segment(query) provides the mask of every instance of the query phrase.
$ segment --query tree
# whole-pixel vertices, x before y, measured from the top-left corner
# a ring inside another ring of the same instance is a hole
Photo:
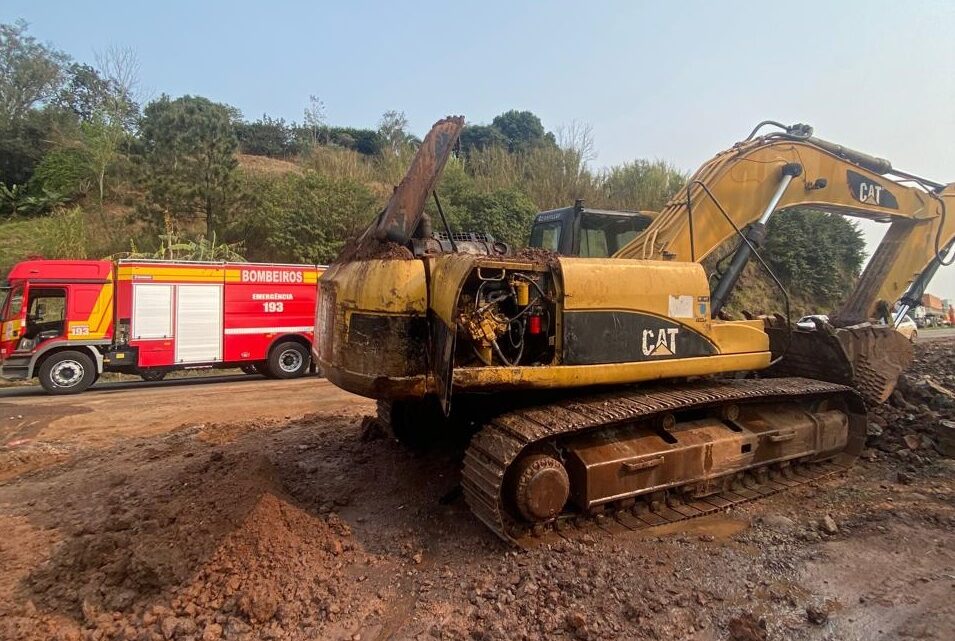
[[[386,147],[395,155],[400,154],[403,147],[410,143],[415,139],[407,132],[408,120],[403,111],[389,110],[384,113],[379,123],[378,131]]]
[[[68,55],[41,43],[26,33],[28,24],[22,20],[12,24],[0,24],[0,120],[7,123],[19,121],[30,109],[55,97],[64,79],[64,70],[70,60]]]
[[[168,213],[175,218],[202,217],[205,222],[207,236],[211,238],[231,199],[237,164],[235,156],[237,145],[233,120],[234,110],[202,97],[186,96],[173,100],[165,95],[146,106],[140,126],[146,182],[149,203],[145,213],[156,222],[157,214]]]
[[[510,110],[495,117],[492,122],[492,126],[498,130],[505,140],[509,151],[514,152],[525,152],[537,147],[555,143],[554,137],[546,132],[539,117],[529,111]]]
[[[299,146],[293,137],[293,130],[282,118],[274,119],[264,114],[259,120],[250,123],[242,122],[236,123],[236,134],[242,153],[279,158],[287,158],[297,153]]]
[[[139,108],[134,98],[138,82],[139,64],[134,52],[129,49],[112,47],[97,56],[100,76],[104,82],[90,115],[81,127],[91,163],[92,172],[96,181],[100,214],[103,216],[106,174],[110,166],[117,158],[122,141],[132,129]]]
[[[309,103],[304,112],[304,125],[309,135],[307,142],[307,146],[320,144],[322,130],[326,128],[326,110],[323,101],[314,95],[309,95]]]
[[[63,110],[56,108],[55,99],[64,80],[66,68],[71,60],[67,55],[39,42],[27,33],[27,24],[21,20],[13,24],[0,24],[0,182],[9,187],[26,184],[30,179],[37,163],[50,147],[56,131],[70,129],[74,118]]]
[[[767,228],[766,259],[783,283],[794,293],[801,293],[811,298],[821,307],[834,304],[847,294],[854,280],[859,274],[865,254],[864,238],[856,223],[843,217],[812,209],[799,209],[778,212],[770,218]]]
[[[71,112],[81,121],[88,121],[92,119],[95,113],[102,105],[110,91],[109,83],[95,68],[87,64],[73,63],[66,72],[66,81],[57,94],[55,102],[58,106]]]
[[[497,127],[489,125],[468,125],[463,128],[460,137],[460,147],[463,152],[467,154],[474,150],[483,150],[495,146],[507,146],[507,140]]]
[[[75,118],[63,110],[49,108],[28,110],[17,122],[0,122],[0,182],[9,186],[18,184],[23,185],[30,181],[37,164],[53,145],[52,141],[60,136],[59,132],[75,130]]]

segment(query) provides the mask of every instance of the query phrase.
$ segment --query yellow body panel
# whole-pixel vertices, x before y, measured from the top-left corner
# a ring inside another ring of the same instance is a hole
[[[2,337],[4,341],[10,341],[18,338],[23,324],[19,318],[2,323]]]
[[[318,358],[328,378],[349,391],[378,398],[415,397],[440,391],[434,373],[441,370],[441,354],[434,352],[437,334],[412,329],[413,324],[429,317],[455,335],[460,294],[465,283],[476,276],[478,267],[488,276],[503,268],[551,274],[558,294],[554,362],[544,365],[523,365],[518,367],[454,365],[452,379],[455,392],[520,388],[567,388],[628,383],[767,368],[770,358],[768,338],[759,321],[712,321],[709,317],[709,292],[703,267],[694,263],[613,259],[561,258],[558,266],[506,258],[494,259],[462,254],[450,254],[418,260],[364,260],[332,266],[320,279],[324,294],[319,315]],[[560,329],[571,316],[591,315],[633,324],[636,330],[628,336],[631,350],[636,346],[638,358],[630,361],[571,362]],[[669,326],[707,350],[703,353],[667,351],[658,358],[645,350],[639,355],[641,322],[665,328],[652,330],[654,340]],[[373,337],[368,327],[382,327]],[[430,279],[431,301],[426,295]]]
[[[67,329],[67,340],[89,340],[105,338],[112,321],[113,301],[114,286],[113,282],[107,282],[102,287],[88,318],[82,321],[69,321]]]
[[[545,389],[582,387],[633,383],[663,379],[702,376],[733,371],[759,370],[768,366],[770,359],[768,351],[755,353],[735,354],[632,363],[585,365],[574,366],[570,365],[523,367],[476,367],[456,369],[454,373],[454,386],[457,391],[530,388]]]
[[[613,309],[642,311],[662,316],[670,316],[671,299],[675,297],[688,296],[693,298],[692,314],[682,319],[690,321],[698,317],[705,318],[701,324],[708,324],[709,291],[704,270],[700,264],[658,261],[595,258],[560,258],[560,263],[564,294],[564,310]],[[706,305],[701,315],[697,306],[701,302]]]
[[[424,263],[420,261],[400,260],[367,260],[336,265],[329,268],[322,277],[322,281],[334,284],[337,304],[350,311],[358,310],[377,313],[422,314],[427,311],[427,295]]]
[[[433,289],[430,306],[437,316],[449,327],[455,327],[455,310],[457,306],[459,291],[464,280],[475,266],[475,261],[473,256],[461,254],[447,254],[429,260],[430,264],[431,281],[442,285]]]

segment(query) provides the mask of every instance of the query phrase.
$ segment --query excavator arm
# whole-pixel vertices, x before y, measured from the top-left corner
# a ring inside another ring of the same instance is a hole
[[[900,299],[908,306],[917,305],[922,293],[955,238],[955,183],[945,186],[895,170],[887,160],[877,158],[813,137],[811,128],[797,124],[780,132],[748,139],[723,152],[704,164],[647,228],[616,253],[614,257],[699,262],[746,227],[750,243],[742,243],[739,264],[744,265],[750,251],[747,245],[759,243],[766,221],[773,212],[798,207],[810,207],[844,215],[891,222],[891,226],[837,317],[844,326],[877,317],[881,301],[890,306]],[[714,313],[719,311],[718,297],[727,295],[735,283],[724,280],[714,288]],[[734,276],[732,266],[723,278]]]

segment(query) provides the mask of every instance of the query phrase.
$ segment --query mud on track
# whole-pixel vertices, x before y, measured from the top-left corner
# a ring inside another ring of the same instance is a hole
[[[611,537],[598,531],[525,553],[504,545],[469,514],[457,491],[461,452],[451,448],[422,455],[409,452],[386,438],[367,440],[361,421],[372,405],[315,379],[238,388],[230,384],[160,393],[128,390],[110,394],[110,404],[90,398],[55,399],[45,406],[49,419],[27,436],[5,425],[0,453],[0,533],[0,639],[702,639],[948,639],[955,620],[955,463],[939,455],[932,440],[936,423],[955,415],[955,405],[918,398],[919,386],[878,415],[881,433],[872,435],[866,457],[850,473],[712,517]],[[955,381],[949,366],[955,342],[933,341],[918,376],[931,375],[942,385]],[[11,400],[2,397],[0,420],[10,422]]]

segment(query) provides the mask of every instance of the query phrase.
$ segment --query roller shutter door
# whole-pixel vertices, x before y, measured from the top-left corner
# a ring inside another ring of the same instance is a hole
[[[201,363],[222,361],[222,323],[223,293],[221,285],[177,285],[176,326],[176,352],[175,359],[177,363]]]

